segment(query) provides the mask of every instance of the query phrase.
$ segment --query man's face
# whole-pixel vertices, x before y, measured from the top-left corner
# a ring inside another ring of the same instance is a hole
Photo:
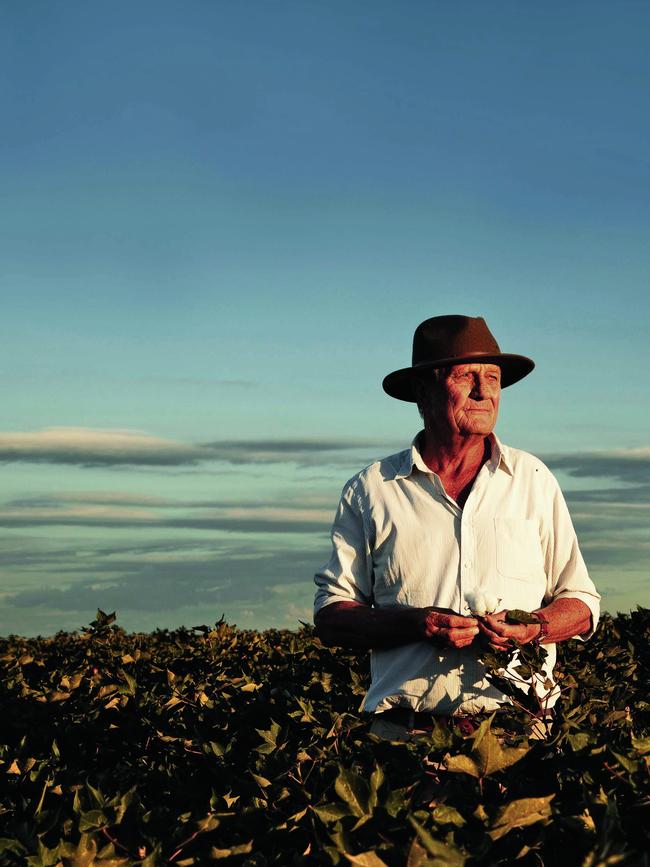
[[[438,382],[432,380],[432,388],[425,400],[425,419],[428,415],[435,428],[445,427],[450,433],[466,436],[475,435],[486,436],[492,432],[497,420],[501,387],[501,371],[497,365],[482,363],[457,364],[440,373]]]

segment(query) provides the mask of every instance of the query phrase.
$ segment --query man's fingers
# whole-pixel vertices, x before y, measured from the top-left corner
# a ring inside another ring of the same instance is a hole
[[[499,641],[507,641],[511,640],[522,641],[526,640],[526,627],[519,624],[510,624],[502,620],[496,619],[499,615],[487,617],[480,625],[481,630],[490,640]]]
[[[454,614],[443,614],[435,612],[430,616],[434,617],[437,626],[449,629],[464,629],[478,627],[479,622],[476,618],[463,616]]]
[[[463,633],[464,636],[469,638],[470,643],[478,632],[479,624],[478,620],[474,618],[465,617],[453,614],[442,613],[437,611],[429,611],[424,622],[424,629],[425,637],[432,638],[441,644],[453,643],[454,639],[449,639],[448,633],[453,630],[457,633]]]
[[[437,644],[445,646],[458,648],[468,646],[472,643],[479,632],[478,625],[468,627],[451,629],[436,627],[434,626],[431,630],[428,637]]]
[[[503,635],[509,633],[513,628],[512,624],[508,624],[505,620],[505,611],[490,615],[488,615],[484,620],[482,624],[485,628],[495,634]]]
[[[481,623],[479,628],[482,633],[491,641],[496,640],[503,640],[505,637],[496,632],[491,629],[483,623]]]

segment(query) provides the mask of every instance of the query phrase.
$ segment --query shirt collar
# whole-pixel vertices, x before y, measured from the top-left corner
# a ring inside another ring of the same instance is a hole
[[[394,474],[389,478],[398,479],[409,477],[415,469],[425,473],[432,473],[424,462],[420,449],[420,444],[424,433],[423,429],[414,438],[410,448],[403,451],[400,455],[400,460]],[[497,436],[493,432],[489,437],[492,446],[490,459],[487,463],[488,468],[492,474],[500,467],[512,476],[512,463],[508,447],[501,443]]]
[[[494,473],[500,467],[509,474],[513,476],[512,459],[509,448],[500,441],[493,432],[490,436],[492,448],[491,458],[488,464],[490,471]]]

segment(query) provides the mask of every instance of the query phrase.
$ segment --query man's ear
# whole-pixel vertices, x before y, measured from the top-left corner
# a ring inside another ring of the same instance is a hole
[[[421,377],[415,376],[413,383],[413,390],[418,408],[421,418],[424,418],[424,409],[426,394],[425,389],[425,385]]]
[[[418,402],[419,403],[426,400],[432,388],[435,387],[436,381],[435,374],[425,377],[421,375],[416,375],[413,380],[413,391]]]

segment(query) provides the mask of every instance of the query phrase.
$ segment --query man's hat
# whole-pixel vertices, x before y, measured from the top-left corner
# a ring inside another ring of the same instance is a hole
[[[502,353],[496,341],[483,318],[458,315],[446,315],[427,319],[418,326],[414,334],[413,345],[412,366],[392,372],[383,379],[383,387],[386,393],[395,398],[416,403],[413,385],[417,375],[428,370],[464,363],[495,363],[502,369],[501,386],[506,387],[520,380],[532,371],[535,365],[531,359],[520,355]]]

